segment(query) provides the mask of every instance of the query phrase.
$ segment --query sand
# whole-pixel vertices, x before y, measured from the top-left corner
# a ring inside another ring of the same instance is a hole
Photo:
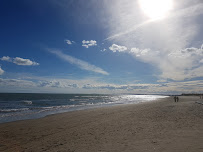
[[[109,107],[86,110],[65,113],[48,116],[40,119],[19,121],[8,123],[0,124],[0,151],[11,152],[18,151],[39,152],[43,151],[52,152],[101,152],[166,152],[203,152],[203,105],[194,102],[201,99],[197,97],[180,97],[180,102],[175,103],[172,97],[149,103],[144,103],[129,105],[124,105]]]

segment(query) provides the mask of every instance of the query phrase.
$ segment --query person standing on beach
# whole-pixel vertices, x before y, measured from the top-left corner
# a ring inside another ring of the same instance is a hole
[[[177,103],[179,101],[179,97],[176,97]]]
[[[174,101],[176,102],[176,98],[177,99],[175,95],[174,97]]]

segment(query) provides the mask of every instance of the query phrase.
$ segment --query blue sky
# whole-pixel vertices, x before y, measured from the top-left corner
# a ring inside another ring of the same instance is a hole
[[[198,92],[203,92],[203,4],[202,0],[168,0],[163,3],[159,0],[150,0],[152,1],[140,0],[135,1],[127,0],[103,0],[99,1],[91,0],[86,1],[82,0],[1,0],[0,9],[0,92],[67,93],[128,93],[173,94]]]

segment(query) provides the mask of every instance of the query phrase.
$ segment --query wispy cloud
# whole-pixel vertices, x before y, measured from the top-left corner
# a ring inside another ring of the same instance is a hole
[[[56,55],[60,58],[67,62],[68,62],[77,66],[81,69],[94,72],[97,73],[99,73],[105,75],[109,75],[109,73],[98,67],[94,65],[90,64],[87,62],[76,58],[66,54],[62,53],[61,51],[51,50],[50,52]]]
[[[0,65],[0,75],[3,75],[4,71],[1,67]]]
[[[91,46],[96,46],[97,44],[98,43],[94,40],[90,40],[90,41],[83,40],[82,42],[82,46],[88,48]]]
[[[135,31],[147,24],[152,23],[150,22],[155,22],[155,20],[146,20],[148,21],[144,21],[144,22],[134,26],[134,27],[129,29],[125,31],[120,32],[116,34],[110,36],[104,39],[105,40],[111,40],[117,38],[121,36],[123,36],[127,34]]]
[[[12,58],[8,56],[2,56],[4,57],[0,58],[2,61],[12,62],[17,65],[30,66],[34,66],[39,65],[39,63],[32,61],[29,59],[25,59],[18,57]]]

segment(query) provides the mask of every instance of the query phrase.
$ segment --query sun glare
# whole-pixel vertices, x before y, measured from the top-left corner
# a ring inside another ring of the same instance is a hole
[[[171,0],[139,0],[139,3],[141,8],[145,14],[153,20],[154,20],[166,17],[169,12],[173,7],[173,1]]]

